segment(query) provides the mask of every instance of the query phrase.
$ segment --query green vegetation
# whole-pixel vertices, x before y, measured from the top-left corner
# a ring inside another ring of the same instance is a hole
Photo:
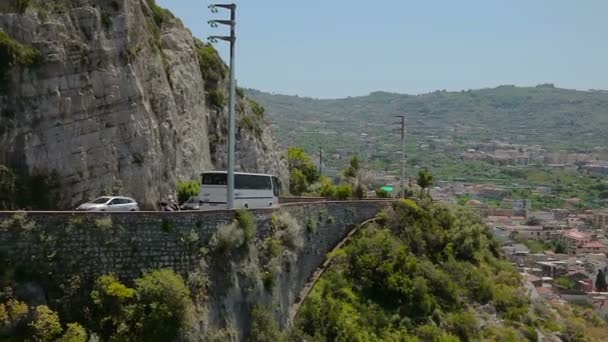
[[[157,5],[155,0],[146,0],[147,3],[149,7],[152,12],[155,23],[160,26],[172,19],[174,18],[173,14],[168,10],[161,7]]]
[[[317,180],[319,176],[315,165],[311,158],[303,149],[295,147],[290,147],[287,152],[287,157],[290,174],[290,193],[293,195],[300,195],[307,192],[309,186]]]
[[[177,193],[178,203],[182,204],[187,201],[191,197],[198,196],[200,192],[200,180],[192,180],[190,181],[178,182],[177,189]]]
[[[512,266],[500,258],[497,244],[479,219],[463,208],[452,209],[425,201],[418,203],[411,200],[401,200],[381,216],[381,225],[369,225],[359,232],[351,243],[335,254],[333,266],[323,275],[301,308],[296,321],[297,328],[312,340],[399,341],[445,341],[504,340],[509,341],[536,340],[535,328],[545,332],[557,331],[567,335],[570,327],[558,324],[550,309],[540,302],[531,304],[522,287],[519,274]],[[499,321],[489,321],[476,308],[482,305],[494,306],[498,314]],[[600,322],[597,326],[605,329],[605,324]],[[581,331],[574,328],[576,334]]]
[[[429,171],[425,169],[418,171],[417,185],[420,186],[421,190],[420,194],[420,198],[423,198],[425,195],[425,189],[426,191],[426,196],[430,196],[430,186],[432,186],[433,182],[433,177]]]
[[[229,223],[220,225],[210,241],[211,248],[217,253],[227,255],[243,247],[248,247],[249,245],[254,239],[256,235],[257,229],[254,218],[248,210],[238,209],[235,213],[235,219]]]
[[[381,188],[377,188],[379,189],[376,189],[376,196],[379,198],[389,198],[390,196],[389,192]]]
[[[60,204],[60,197],[62,188],[62,184],[59,175],[54,171],[49,173],[38,171],[30,175],[24,174],[20,175],[13,170],[0,164],[0,210],[20,209],[24,208],[39,209],[57,209]]]
[[[1,80],[0,92],[6,91],[5,86],[8,83],[7,78],[7,73],[12,67],[19,66],[29,67],[37,63],[41,57],[40,52],[36,49],[22,44],[10,36],[5,31],[0,30],[0,82]]]
[[[207,99],[210,106],[215,109],[217,110],[221,110],[225,105],[226,107],[226,96],[221,90],[217,89],[213,89],[208,92],[208,94]]]
[[[64,331],[58,314],[47,306],[43,305],[31,308],[25,303],[10,297],[0,304],[0,340],[7,341],[17,341],[28,340],[38,341],[83,342],[87,342],[87,334],[84,328],[80,325],[76,323],[69,323]],[[0,292],[0,301],[2,301],[2,297]]]
[[[163,269],[150,272],[135,281],[135,288],[130,288],[123,284],[114,275],[107,275],[99,277],[91,294],[92,306],[92,317],[91,328],[104,340],[139,341],[163,341],[172,340],[189,330],[193,323],[194,306],[190,297],[190,293],[182,278],[171,270]]]
[[[227,77],[228,73],[228,69],[216,50],[211,44],[207,44],[198,39],[195,39],[195,46],[202,77],[205,82],[205,90],[210,91],[218,86],[219,82]]]
[[[235,212],[235,219],[237,223],[239,228],[243,231],[244,235],[244,240],[245,244],[252,242],[255,237],[257,230],[254,217],[249,211],[242,209],[237,209]]]
[[[349,199],[352,195],[352,187],[347,184],[343,184],[336,187],[335,190],[334,194],[333,199],[340,200],[345,200]]]

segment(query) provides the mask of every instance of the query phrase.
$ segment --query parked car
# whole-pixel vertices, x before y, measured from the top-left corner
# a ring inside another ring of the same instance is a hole
[[[203,202],[200,198],[196,196],[191,196],[187,201],[183,203],[180,207],[181,210],[199,210],[201,209],[201,205]]]
[[[102,196],[90,202],[84,203],[77,207],[76,210],[81,211],[139,211],[139,207],[137,203],[134,199],[128,197],[108,196]]]

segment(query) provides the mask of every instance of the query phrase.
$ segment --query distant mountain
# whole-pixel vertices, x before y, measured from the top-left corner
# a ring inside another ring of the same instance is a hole
[[[245,92],[265,107],[268,116],[276,126],[275,131],[281,145],[300,145],[312,152],[322,145],[330,153],[345,150],[369,155],[393,153],[399,147],[398,132],[394,132],[397,115],[405,115],[407,119],[409,156],[418,152],[417,146],[441,139],[447,140],[447,144],[460,145],[483,141],[496,140],[521,144],[540,145],[545,149],[578,151],[605,150],[608,146],[608,91],[580,91],[556,88],[551,84],[543,84],[535,87],[518,87],[506,85],[495,88],[454,92],[439,91],[420,95],[406,95],[383,92],[375,92],[365,96],[329,100],[271,94],[250,89]]]

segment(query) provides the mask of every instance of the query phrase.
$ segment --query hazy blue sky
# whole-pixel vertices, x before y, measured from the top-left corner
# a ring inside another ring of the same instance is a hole
[[[362,95],[378,90],[406,93],[422,93],[439,89],[456,90],[497,86],[501,84],[534,85],[541,83],[555,83],[558,87],[584,89],[608,89],[608,0],[387,0],[381,1],[345,0],[238,0],[237,76],[240,85],[273,92],[326,98]],[[211,29],[206,22],[213,17],[207,8],[211,0],[159,0],[160,4],[172,10],[200,38],[226,32],[223,28]],[[225,43],[216,43],[223,57],[228,58]]]

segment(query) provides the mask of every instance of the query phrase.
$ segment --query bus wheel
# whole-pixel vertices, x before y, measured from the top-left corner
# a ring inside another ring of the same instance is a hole
[[[247,209],[249,208],[247,202],[245,205],[244,203],[244,208]]]

